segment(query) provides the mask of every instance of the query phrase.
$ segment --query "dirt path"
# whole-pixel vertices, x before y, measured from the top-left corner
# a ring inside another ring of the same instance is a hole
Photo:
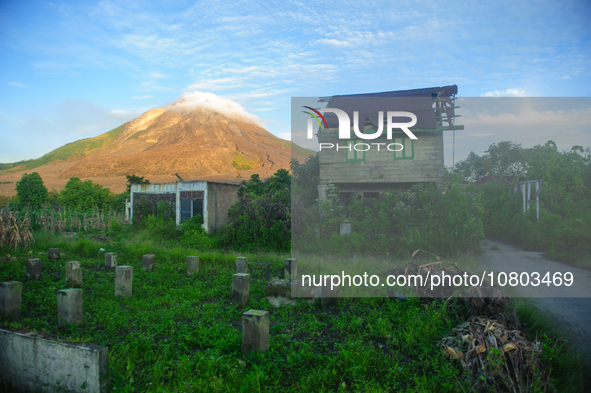
[[[525,287],[517,286],[516,290],[519,296],[531,298],[542,310],[550,314],[560,328],[564,330],[564,336],[579,349],[589,364],[591,364],[591,272],[544,259],[543,253],[523,251],[515,247],[489,240],[482,240],[481,245],[482,252],[478,261],[480,266],[483,270],[509,273],[514,272],[528,272],[531,279],[533,271],[540,273],[540,281],[548,271],[551,277],[556,273],[572,273],[573,283],[570,287],[563,285],[558,287],[553,285],[542,284],[536,287],[530,286]]]

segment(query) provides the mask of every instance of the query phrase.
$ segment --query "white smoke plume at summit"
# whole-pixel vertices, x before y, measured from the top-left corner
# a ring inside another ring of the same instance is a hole
[[[248,112],[239,104],[232,100],[220,97],[213,93],[196,91],[192,92],[186,92],[182,93],[180,99],[172,106],[168,108],[169,110],[192,111],[200,108],[215,111],[229,118],[233,118],[250,122],[262,127],[264,127],[263,121],[258,117]]]

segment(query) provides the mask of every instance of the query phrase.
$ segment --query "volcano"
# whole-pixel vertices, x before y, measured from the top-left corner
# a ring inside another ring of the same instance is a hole
[[[263,179],[271,176],[279,169],[289,169],[292,156],[301,162],[314,153],[275,136],[263,128],[251,117],[200,106],[183,105],[183,101],[169,107],[153,109],[135,119],[101,135],[67,144],[35,160],[27,161],[16,167],[0,172],[0,195],[15,195],[15,182],[19,180],[23,173],[36,171],[41,175],[48,189],[62,189],[71,177],[90,179],[118,193],[125,190],[126,175],[144,176],[153,183],[177,181],[176,173],[185,180],[205,180],[235,183],[249,179],[251,175],[257,173]]]

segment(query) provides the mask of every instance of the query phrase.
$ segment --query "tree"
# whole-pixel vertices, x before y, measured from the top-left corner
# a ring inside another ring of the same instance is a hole
[[[69,208],[85,210],[90,210],[97,206],[100,208],[104,208],[109,204],[111,196],[110,190],[89,180],[83,182],[77,177],[75,177],[70,179],[60,194],[59,197],[60,204]]]
[[[454,172],[463,176],[465,180],[472,181],[477,180],[486,175],[505,176],[509,175],[522,176],[525,174],[527,167],[527,162],[531,154],[531,149],[526,149],[522,148],[521,144],[510,141],[504,141],[491,144],[481,157],[473,152],[471,152],[466,159],[457,163],[454,168]]]
[[[301,199],[306,206],[312,205],[317,198],[318,200],[318,187],[320,179],[319,160],[318,152],[316,155],[308,157],[305,163],[301,164],[295,159],[291,159],[291,164],[293,183],[292,195],[297,196]]]
[[[260,176],[254,173],[249,181],[243,181],[238,192],[240,200],[229,209],[229,222],[223,229],[222,242],[236,249],[253,249],[286,251],[290,248],[291,202],[290,197],[291,177],[288,171],[280,168],[273,176],[264,182],[260,180]]]
[[[144,179],[144,177],[140,177],[135,175],[126,175],[127,181],[127,192],[131,193],[131,185],[136,184],[150,184],[150,182],[148,179]]]
[[[25,173],[22,175],[21,180],[16,183],[16,189],[19,202],[22,207],[39,207],[47,201],[48,195],[48,191],[43,182],[42,177],[36,172],[34,172],[29,175]]]

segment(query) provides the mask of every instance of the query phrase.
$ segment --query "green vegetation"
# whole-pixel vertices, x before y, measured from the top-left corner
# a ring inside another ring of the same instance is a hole
[[[293,232],[293,246],[300,251],[324,255],[330,254],[335,255],[369,254],[390,255],[406,258],[416,249],[435,250],[441,255],[452,255],[478,246],[478,241],[483,238],[482,207],[478,196],[466,190],[457,180],[450,176],[445,186],[426,183],[414,186],[409,191],[387,195],[381,200],[373,199],[371,204],[364,204],[362,200],[355,199],[345,206],[337,197],[338,191],[333,192],[331,197],[316,206],[293,213],[301,216],[297,231]],[[339,237],[340,225],[346,220],[352,224],[353,232]]]
[[[590,254],[590,152],[580,147],[560,153],[552,143],[526,150],[510,141],[492,145],[482,157],[473,154],[440,184],[420,184],[406,191],[370,201],[353,200],[346,204],[334,193],[325,201],[317,203],[318,157],[313,155],[304,163],[292,162],[293,175],[282,169],[264,182],[256,174],[240,185],[239,202],[230,209],[230,223],[216,234],[204,233],[202,216],[196,216],[176,227],[169,202],[140,201],[137,211],[144,216],[133,225],[123,225],[121,217],[110,210],[128,193],[114,197],[109,191],[89,181],[72,178],[63,192],[52,195],[68,212],[46,207],[30,210],[31,224],[37,230],[31,252],[16,246],[2,263],[0,281],[23,280],[23,320],[5,322],[11,328],[25,328],[59,335],[61,340],[88,341],[109,347],[111,387],[118,392],[205,391],[473,391],[477,381],[462,371],[460,361],[445,356],[438,344],[443,336],[454,335],[454,328],[475,316],[468,301],[460,298],[342,298],[336,306],[326,308],[299,298],[295,307],[273,309],[265,297],[265,286],[271,277],[282,277],[283,260],[291,256],[292,236],[303,275],[315,258],[341,267],[365,254],[379,254],[391,267],[403,269],[412,251],[419,249],[433,251],[462,266],[478,266],[472,252],[484,234],[527,247],[540,248],[562,260],[579,261]],[[523,324],[514,328],[526,331],[529,340],[542,340],[545,366],[559,391],[585,391],[581,357],[563,341],[551,323],[528,302],[520,300],[513,303]],[[64,261],[49,261],[46,252],[49,247],[60,247],[67,260],[79,260],[83,270],[84,326],[57,327],[56,289],[65,288]],[[519,197],[509,193],[512,187],[494,182],[478,187],[461,183],[461,178],[472,180],[485,174],[545,180],[541,197],[540,222],[536,222],[533,210],[523,215]],[[270,350],[263,356],[241,356],[241,314],[250,308],[270,310]],[[231,305],[231,284],[235,255],[246,256],[251,263],[250,304],[244,308]],[[114,270],[104,268],[104,252],[118,252],[118,265],[134,265],[133,297],[127,299],[113,297]],[[25,263],[32,255],[44,261],[41,281],[25,281]],[[200,272],[190,277],[184,276],[187,255],[200,256]],[[150,272],[142,270],[142,254],[156,253],[156,268]],[[502,371],[503,355],[500,350],[490,352],[491,367]],[[353,225],[353,233],[338,237],[339,225],[346,219]],[[489,385],[477,382],[490,391],[503,385]],[[131,174],[129,181],[148,181]],[[3,245],[0,255],[8,254],[8,245]],[[69,229],[78,234],[58,234]]]
[[[528,150],[513,142],[501,142],[490,146],[482,157],[473,153],[465,160],[456,165],[455,171],[466,179],[471,180],[486,175],[494,175],[496,180],[474,188],[475,192],[481,193],[481,199],[484,203],[483,221],[485,232],[488,237],[509,243],[528,250],[544,251],[548,258],[591,269],[591,149],[575,146],[570,151],[558,152],[555,142],[549,141],[544,146],[538,145]],[[520,190],[514,192],[513,185],[523,180],[544,180],[540,195],[540,218],[536,220],[535,202],[530,204],[530,209],[524,215],[522,205],[522,196]],[[507,175],[517,176],[507,179]]]
[[[240,250],[258,250],[288,252],[291,245],[290,226],[291,222],[290,215],[290,193],[291,177],[286,170],[281,169],[265,182],[261,181],[258,175],[252,175],[250,180],[242,183],[238,193],[240,201],[229,210],[229,223],[216,235],[222,246]]]
[[[235,169],[240,171],[245,170],[250,170],[257,167],[257,160],[252,159],[250,160],[245,157],[241,154],[235,151],[234,156],[234,157],[232,161],[232,165]]]
[[[108,206],[112,196],[110,190],[102,187],[101,185],[95,183],[90,180],[81,181],[79,178],[75,177],[69,180],[59,195],[59,201],[62,206],[72,209],[76,209],[84,211],[92,210],[97,207],[102,209]]]
[[[92,138],[87,138],[64,145],[37,159],[27,160],[14,163],[0,164],[0,170],[6,170],[10,172],[33,169],[49,163],[63,161],[74,158],[81,158],[103,148],[107,147],[115,141],[123,129],[124,124],[108,132]]]
[[[22,210],[29,208],[35,208],[40,206],[47,202],[48,196],[48,191],[43,182],[42,177],[36,172],[34,172],[29,175],[25,173],[16,184],[17,197]]]
[[[246,308],[231,305],[231,287],[235,253],[211,252],[182,247],[174,240],[158,235],[149,228],[140,230],[113,223],[107,237],[81,233],[73,238],[47,232],[37,232],[35,245],[31,253],[18,254],[16,260],[4,264],[0,272],[0,281],[23,280],[23,320],[7,322],[9,328],[25,328],[59,335],[61,340],[86,341],[109,347],[109,366],[112,390],[120,392],[195,391],[418,391],[441,392],[470,391],[475,382],[464,375],[458,362],[445,357],[436,343],[466,319],[464,306],[440,299],[358,298],[343,299],[334,307],[324,308],[300,299],[295,307],[275,309],[270,306],[264,295],[265,285],[271,277],[282,275],[282,262],[289,254],[263,253],[246,253],[247,260],[260,262],[248,265],[251,276],[251,302]],[[83,271],[84,324],[79,326],[57,327],[56,290],[65,288],[64,261],[49,261],[46,252],[49,247],[59,247],[68,260],[80,260]],[[262,357],[241,355],[241,314],[250,308],[270,310],[270,350]],[[114,270],[104,268],[104,252],[118,252],[118,263],[134,266],[133,296],[127,299],[113,297]],[[551,338],[543,337],[553,350],[542,357],[554,369],[565,370],[558,362],[566,361],[571,349]],[[25,260],[32,256],[43,259],[43,273],[40,281],[25,281]],[[581,382],[581,367],[576,367],[557,384],[567,391],[576,391]],[[200,272],[190,277],[185,276],[186,255],[200,255]],[[144,271],[141,264],[142,254],[155,253],[157,257],[154,271]]]
[[[563,339],[564,331],[555,325],[551,317],[544,311],[537,308],[533,303],[531,299],[525,298],[517,298],[514,303],[519,319],[527,328],[530,335],[540,337],[543,341],[547,343],[545,350],[552,359],[553,377],[556,381],[555,386],[559,392],[581,392],[588,391],[591,384],[589,381],[589,367],[574,346]]]
[[[292,198],[297,204],[301,204],[305,206],[312,206],[318,197],[318,185],[320,180],[319,161],[318,153],[309,157],[302,165],[295,159],[291,159],[292,179]]]

